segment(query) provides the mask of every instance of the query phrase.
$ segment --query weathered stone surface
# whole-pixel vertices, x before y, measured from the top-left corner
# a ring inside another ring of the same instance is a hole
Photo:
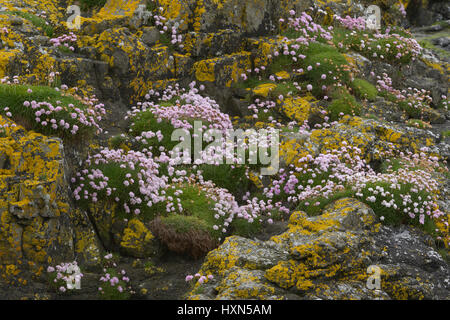
[[[392,124],[382,121],[357,117],[344,116],[338,124],[329,128],[313,130],[310,135],[287,134],[281,136],[280,153],[282,163],[288,165],[296,162],[303,157],[309,154],[317,154],[333,150],[338,149],[344,145],[351,145],[360,149],[364,158],[369,162],[379,159],[381,152],[386,151],[393,147],[403,151],[420,152],[420,148],[427,147],[433,148],[434,143],[438,141],[438,136],[429,131]]]
[[[192,71],[196,79],[201,82],[213,82],[223,86],[229,87],[240,79],[242,73],[246,73],[246,70],[251,69],[250,52],[243,52],[238,54],[228,55],[219,58],[215,58],[199,61],[194,64]]]
[[[131,256],[140,258],[144,257],[148,257],[154,255],[158,250],[158,243],[150,231],[142,222],[137,219],[133,219],[128,222],[127,228],[125,228],[122,236],[120,242],[120,250],[125,254]]]
[[[0,117],[0,125],[7,125],[5,137],[0,138],[0,149],[8,165],[4,164],[0,170],[0,280],[13,284],[25,284],[24,280],[33,277],[40,277],[48,265],[70,260],[78,256],[80,261],[95,264],[100,254],[99,245],[88,219],[72,209],[69,204],[67,195],[68,187],[65,178],[63,142],[55,138],[48,138],[36,133],[28,133],[22,128],[5,119]],[[82,221],[84,225],[77,222]]]
[[[427,244],[427,236],[413,229],[404,226],[399,228],[381,227],[372,209],[354,199],[342,199],[329,206],[320,217],[307,217],[303,212],[296,212],[291,215],[288,230],[266,242],[260,242],[234,237],[228,238],[223,245],[208,254],[204,264],[199,272],[203,274],[214,274],[214,280],[196,286],[190,295],[191,299],[316,299],[448,299],[450,295],[450,273],[447,264],[437,252]],[[242,253],[251,248],[256,252],[255,247],[260,248],[267,246],[276,248],[280,254],[265,252],[267,262],[256,266],[243,259]],[[380,270],[381,287],[374,291],[367,284],[372,272],[369,266],[375,266]]]

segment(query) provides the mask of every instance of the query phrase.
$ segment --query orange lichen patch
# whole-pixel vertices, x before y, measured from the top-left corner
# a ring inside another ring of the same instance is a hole
[[[275,288],[261,281],[260,277],[258,272],[237,268],[232,268],[230,273],[226,276],[216,288],[218,292],[218,298],[223,299],[231,298],[232,299],[264,299],[268,296],[271,296],[275,294]]]
[[[442,240],[447,251],[448,250],[450,249],[450,214],[446,214],[442,216],[433,220],[435,224],[440,237]]]
[[[282,140],[280,144],[280,159],[286,163],[287,165],[291,164],[295,164],[296,166],[300,165],[299,159],[300,159],[310,154],[309,148],[307,147],[307,143],[305,140],[301,140],[294,138],[288,137]]]
[[[296,229],[296,231],[300,231],[303,234],[308,235],[317,233],[323,231],[328,230],[339,223],[336,221],[330,218],[330,214],[326,213],[314,219],[307,217],[305,213],[299,211],[295,211],[291,216],[289,222],[290,226],[294,226],[301,227]]]
[[[275,283],[284,289],[288,289],[295,286],[298,290],[302,291],[306,291],[313,288],[314,286],[313,282],[307,276],[317,276],[324,272],[317,270],[313,272],[308,272],[307,267],[303,263],[299,263],[294,260],[289,260],[287,261],[282,261],[278,264],[272,268],[266,271],[265,277],[270,281]]]
[[[286,71],[282,71],[275,73],[275,76],[279,78],[281,78],[281,80],[289,80],[290,78],[290,74]]]
[[[279,46],[284,42],[284,37],[279,36],[275,38],[267,38],[249,39],[248,41],[250,46],[255,49],[256,55],[254,61],[256,67],[266,66],[270,64],[272,61],[274,53],[278,50]]]
[[[89,30],[96,32],[96,24],[110,20],[114,20],[120,18],[126,17],[130,17],[134,14],[141,2],[140,0],[133,0],[129,1],[121,0],[108,0],[106,4],[97,12],[90,17],[81,17],[80,22],[84,27],[89,25]]]
[[[151,247],[154,236],[142,222],[137,219],[133,219],[129,221],[127,228],[125,228],[120,244],[123,249],[133,252],[137,256],[146,256],[146,247]]]
[[[193,67],[193,72],[198,81],[202,81],[217,82],[225,85],[229,87],[238,81],[241,74],[251,67],[250,54],[251,53],[243,51],[243,52],[231,55],[225,55],[222,57],[203,60],[196,62]]]
[[[296,98],[289,97],[284,100],[282,105],[282,109],[285,114],[289,117],[289,119],[297,121],[299,124],[303,124],[309,118],[311,109],[311,104],[310,101],[312,100],[307,97],[294,97]]]
[[[128,16],[133,14],[137,8],[141,1],[139,0],[108,0],[107,2],[100,10],[96,15],[96,17],[101,17],[103,18],[111,16],[123,15]]]
[[[4,128],[3,137],[0,137],[0,155],[1,161],[8,161],[8,168],[0,170],[0,223],[2,227],[0,231],[0,267],[10,264],[15,265],[19,268],[19,260],[26,259],[32,271],[37,273],[42,271],[42,264],[48,263],[53,248],[57,246],[65,247],[72,239],[72,234],[60,226],[56,221],[63,214],[67,214],[69,208],[66,202],[64,191],[61,187],[64,183],[64,176],[61,140],[49,138],[33,132],[26,132],[23,128],[0,116],[0,123]]]
[[[237,264],[240,256],[238,244],[234,241],[233,236],[225,240],[221,247],[226,246],[228,250],[222,250],[216,249],[208,253],[200,273],[204,274],[208,274],[212,272],[222,274],[233,267]]]
[[[264,97],[268,97],[269,93],[277,87],[277,85],[273,83],[265,83],[260,85],[259,85],[252,90],[254,94],[260,96]]]
[[[203,60],[194,64],[195,75],[197,80],[200,81],[205,81],[214,82],[215,80],[215,61]]]

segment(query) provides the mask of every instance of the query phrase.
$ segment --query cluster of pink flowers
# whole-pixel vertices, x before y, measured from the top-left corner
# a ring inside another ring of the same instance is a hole
[[[360,31],[365,30],[366,26],[366,22],[364,17],[353,18],[347,15],[345,18],[339,17],[341,16],[336,16],[336,20],[341,23],[344,27],[350,30],[355,30],[355,29]]]
[[[315,41],[320,38],[326,40],[332,40],[332,35],[329,31],[331,31],[333,27],[329,27],[328,31],[322,27],[322,26],[313,22],[313,18],[305,12],[302,12],[300,17],[295,17],[296,13],[293,9],[290,13],[293,17],[288,17],[288,26],[292,29],[300,33],[302,35],[296,39],[297,44],[298,43],[306,44],[311,41]]]
[[[86,108],[82,109],[71,104],[64,106],[60,102],[55,106],[48,102],[25,101],[23,105],[26,108],[30,108],[33,110],[35,117],[35,121],[43,127],[49,127],[55,130],[68,131],[75,136],[81,127],[87,127],[94,128],[98,132],[102,132],[102,129],[98,123],[102,120],[102,116],[106,114],[106,111],[103,103],[96,104],[97,99],[93,98],[92,99],[82,101]]]
[[[99,293],[101,297],[107,296],[111,299],[125,298],[130,294],[134,294],[135,293],[132,289],[130,282],[130,279],[127,275],[125,270],[121,270],[117,269],[117,264],[113,260],[113,254],[108,254],[104,256],[105,267],[103,270],[104,275],[99,278],[101,284],[98,289]]]
[[[399,5],[399,10],[403,17],[406,17],[407,15],[407,11],[406,13],[405,6],[404,7],[403,3],[399,2],[398,7]]]
[[[299,160],[300,165],[292,166],[290,171],[280,170],[280,177],[274,180],[271,186],[264,189],[264,193],[271,199],[276,199],[288,203],[290,207],[295,207],[298,203],[303,203],[307,206],[315,206],[321,203],[308,203],[322,196],[326,198],[339,191],[345,190],[351,187],[357,197],[370,204],[378,201],[383,206],[397,210],[400,215],[405,214],[413,219],[419,215],[419,222],[423,225],[426,215],[433,219],[443,215],[437,204],[439,184],[433,175],[434,170],[439,167],[438,158],[427,154],[428,149],[424,148],[420,154],[400,153],[399,157],[404,165],[396,171],[391,170],[386,173],[376,173],[360,156],[360,149],[349,146],[344,143],[344,147],[314,157],[309,155]],[[424,198],[419,195],[424,192],[428,195]],[[367,188],[368,185],[378,185],[374,188]],[[380,184],[390,186],[384,189]],[[425,169],[416,169],[419,165]]]
[[[9,76],[6,76],[0,79],[0,83],[5,84],[9,84],[7,85],[14,84],[19,84],[20,80],[19,81],[19,76],[15,75],[17,76],[13,76],[13,77],[11,80]],[[12,83],[11,81],[12,79]]]
[[[56,38],[54,38],[50,39],[50,41],[54,47],[58,47],[62,46],[67,48],[72,51],[74,51],[75,50],[73,46],[74,42],[75,44],[77,40],[77,36],[72,32],[71,32],[67,35],[65,34]]]
[[[363,32],[354,30],[346,35],[344,42],[347,46],[354,50],[356,50],[371,58],[377,58],[391,62],[401,61],[408,62],[419,57],[423,49],[413,37],[406,37],[394,32],[389,28],[383,33],[373,33],[369,31]],[[344,43],[340,43],[340,47],[344,47]]]
[[[161,28],[160,32],[161,34],[168,33],[169,33],[171,38],[171,43],[174,45],[179,44],[179,48],[183,48],[184,47],[182,43],[183,41],[183,37],[180,33],[179,35],[178,32],[177,27],[175,26],[170,27],[166,22],[167,22],[167,18],[161,15],[155,14],[153,17],[155,21],[156,26]],[[160,7],[157,9],[161,12],[165,11],[163,7]]]
[[[141,210],[144,205],[151,207],[156,204],[165,200],[164,191],[167,187],[167,177],[160,177],[158,170],[159,166],[153,159],[151,153],[145,153],[133,151],[126,153],[122,150],[112,150],[105,148],[93,156],[90,156],[86,162],[90,169],[85,169],[78,173],[72,179],[72,183],[79,183],[73,193],[76,200],[89,200],[95,203],[100,199],[110,198],[113,199],[121,205],[126,213],[140,214]],[[109,177],[102,172],[101,167],[106,164],[114,164],[125,172],[128,172],[122,186],[109,186]],[[129,190],[127,198],[121,199],[116,195],[124,190]],[[132,190],[140,190],[135,194]]]
[[[424,89],[420,89],[409,87],[405,89],[400,90],[393,88],[392,79],[385,73],[383,73],[382,76],[377,76],[377,88],[379,92],[385,91],[390,93],[394,95],[400,101],[407,101],[408,105],[412,108],[419,110],[428,107],[433,101],[429,91]]]
[[[148,102],[139,103],[129,112],[127,117],[134,118],[141,112],[152,112],[159,122],[163,121],[168,121],[175,128],[183,128],[189,130],[193,128],[189,120],[195,120],[204,121],[208,124],[207,128],[212,129],[226,130],[232,128],[232,124],[228,115],[221,112],[218,104],[209,97],[205,97],[199,94],[199,90],[195,88],[195,81],[191,86],[190,90],[186,92],[185,88],[180,90],[178,86],[174,87],[170,86],[161,94],[152,90],[146,95],[146,99],[156,98],[158,102]],[[162,103],[173,100],[176,99],[175,103],[170,106],[163,106]]]
[[[271,199],[267,205],[263,203],[249,203],[243,206],[239,205],[234,196],[225,189],[216,187],[211,181],[204,181],[200,171],[197,176],[188,176],[185,170],[176,170],[170,163],[169,159],[165,158],[168,163],[169,176],[161,175],[158,170],[159,165],[155,160],[159,158],[153,158],[152,154],[133,151],[126,153],[120,150],[103,149],[101,152],[89,158],[86,163],[90,168],[77,173],[72,179],[72,183],[78,183],[73,193],[76,200],[90,201],[95,203],[102,199],[110,198],[119,203],[127,214],[139,215],[146,209],[158,204],[163,204],[167,213],[172,214],[182,213],[183,209],[179,197],[183,190],[175,186],[184,182],[196,184],[208,198],[214,202],[215,218],[217,222],[212,228],[222,234],[226,234],[231,223],[235,217],[243,218],[250,223],[260,218],[262,214],[272,210],[281,204],[271,205]],[[102,164],[110,164],[115,163],[126,174],[122,186],[113,186],[108,183],[110,179],[102,170]],[[125,194],[126,198],[119,198],[119,194]],[[136,194],[134,190],[139,190]]]
[[[59,292],[63,293],[68,290],[77,289],[73,286],[78,282],[79,284],[83,276],[82,272],[75,273],[76,270],[79,270],[79,268],[76,261],[72,262],[59,264],[54,267],[49,265],[46,272],[54,275],[53,283],[58,287]]]
[[[68,132],[72,135],[76,135],[81,129],[89,128],[94,130],[98,133],[104,132],[99,124],[106,113],[105,105],[99,102],[97,98],[94,96],[84,98],[74,97],[79,103],[78,107],[71,103],[64,105],[59,99],[55,105],[49,102],[43,101],[27,100],[23,102],[24,110],[17,110],[13,111],[9,106],[3,106],[2,108],[6,116],[10,118],[17,116],[25,116],[21,113],[25,110],[25,115],[41,127],[54,130],[60,132]],[[19,78],[15,76],[12,84],[8,77],[1,79],[1,83],[12,85],[19,84]],[[62,94],[67,94],[63,92],[69,88],[65,85],[61,85],[61,89],[53,88],[57,91],[63,91]],[[33,90],[28,88],[27,93],[32,97]],[[51,72],[50,78],[52,82],[56,74]],[[31,116],[28,111],[32,111]]]
[[[202,275],[198,273],[194,275],[187,275],[185,279],[186,282],[189,282],[193,280],[193,279],[197,279],[197,283],[202,284],[208,282],[208,280],[210,280],[214,279],[214,276],[210,274],[207,276],[202,276]]]
[[[441,102],[442,107],[446,110],[448,110],[448,106],[450,101],[450,99],[447,99],[447,96],[443,95],[441,97],[442,101]]]
[[[345,146],[337,150],[333,150],[315,157],[308,155],[300,159],[297,166],[291,165],[289,171],[282,169],[281,168],[279,178],[273,181],[272,186],[264,189],[264,193],[270,198],[277,199],[282,199],[294,205],[303,201],[319,197],[326,197],[340,190],[344,190],[346,186],[354,177],[359,175],[362,171],[369,170],[368,166],[359,156],[361,152],[358,148],[347,146],[344,141]]]
[[[390,32],[391,30],[387,29],[385,33],[377,33],[372,36],[376,39],[387,39],[392,40],[393,47],[386,43],[386,48],[383,49],[387,52],[395,50],[397,53],[395,57],[399,59],[403,56],[409,54],[412,56],[412,61],[420,55],[422,51],[422,47],[420,45],[417,40],[411,37],[405,37],[398,34]],[[377,49],[381,50],[381,47]]]
[[[377,76],[377,87],[378,91],[386,91],[396,95],[399,95],[400,93],[392,87],[392,79],[385,73],[383,73],[382,76]]]
[[[363,176],[358,177],[355,181],[353,188],[356,192],[356,196],[362,198],[362,200],[371,203],[379,202],[382,206],[396,210],[401,214],[407,215],[412,219],[418,217],[419,223],[423,225],[426,217],[433,219],[444,215],[436,202],[440,187],[440,185],[433,174],[436,168],[439,168],[438,158],[427,154],[427,147],[419,154],[405,153],[400,153],[399,158],[402,163],[402,167],[397,170],[388,169],[387,172],[381,173],[370,172]],[[373,184],[376,187],[366,187]]]
[[[238,218],[246,220],[247,222],[251,224],[255,222],[261,223],[265,220],[270,219],[272,210],[283,208],[280,203],[273,205],[270,199],[268,201],[255,199],[251,201],[247,199],[247,204],[240,206],[233,195],[229,193],[229,191],[225,189],[216,187],[211,181],[203,181],[201,185],[202,189],[206,194],[210,198],[215,202],[214,209],[213,209],[216,213],[214,217],[218,223],[213,226],[213,230],[220,231],[224,236],[227,232],[230,225],[234,219]],[[223,239],[223,237],[219,237],[219,241]]]

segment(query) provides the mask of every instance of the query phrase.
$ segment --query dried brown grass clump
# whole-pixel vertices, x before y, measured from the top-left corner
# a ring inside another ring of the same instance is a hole
[[[200,258],[210,251],[217,247],[218,243],[211,235],[207,229],[208,228],[205,222],[195,217],[179,215],[168,217],[156,218],[151,222],[150,227],[153,234],[163,243],[167,246],[169,250],[181,254],[186,254],[191,256],[196,259]]]

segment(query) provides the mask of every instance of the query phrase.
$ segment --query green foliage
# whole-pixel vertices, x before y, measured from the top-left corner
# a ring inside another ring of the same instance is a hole
[[[402,196],[408,194],[411,198],[412,202],[423,203],[423,201],[427,201],[427,197],[431,195],[423,190],[419,190],[419,192],[413,192],[410,190],[415,188],[415,185],[411,183],[406,183],[400,184],[400,189],[392,188],[390,182],[380,182],[372,183],[367,183],[365,187],[362,190],[362,195],[359,199],[372,208],[377,216],[381,218],[384,224],[396,226],[403,224],[411,224],[424,230],[428,233],[434,235],[436,227],[434,223],[429,216],[425,214],[425,222],[422,226],[419,221],[419,216],[417,213],[415,218],[413,219],[407,214],[403,212],[404,207],[398,204],[404,203]],[[367,198],[374,194],[368,189],[376,189],[377,186],[381,187],[393,196],[388,198],[380,195],[376,196],[375,202],[368,201]],[[393,198],[397,206],[396,208],[392,206],[389,208],[382,204],[383,200],[389,200]]]
[[[430,124],[418,119],[409,119],[407,123],[408,126],[422,129],[426,129],[431,128],[431,126]]]
[[[352,115],[359,116],[361,113],[361,105],[358,104],[354,96],[348,93],[348,91],[342,90],[337,90],[333,95],[333,100],[328,107],[328,114],[331,121],[337,121],[343,116],[340,114],[348,115]]]
[[[203,220],[195,216],[191,216],[176,214],[174,214],[169,216],[161,218],[162,223],[164,223],[167,227],[171,228],[178,233],[187,233],[191,231],[202,231],[210,233],[210,228],[207,223]]]
[[[73,119],[70,114],[75,111],[75,107],[86,112],[88,107],[79,100],[72,96],[63,94],[51,87],[46,86],[14,85],[0,84],[0,114],[6,115],[4,108],[8,107],[14,121],[22,125],[28,130],[32,130],[50,136],[56,135],[66,140],[73,140],[76,136],[83,135],[90,135],[93,131],[93,127],[81,125],[77,119]],[[47,116],[48,119],[41,119],[48,121],[52,118],[56,119],[58,123],[63,120],[71,126],[75,125],[79,125],[79,130],[75,136],[71,134],[70,131],[59,128],[54,130],[50,125],[44,126],[37,122],[35,112],[38,110],[23,106],[26,101],[46,102],[54,106],[63,106],[62,110],[58,112],[54,112]],[[32,92],[28,93],[29,88]],[[73,104],[73,107],[68,106]]]
[[[9,12],[4,12],[5,14],[16,15],[21,17],[31,22],[34,26],[38,28],[42,28],[42,29],[48,37],[52,37],[54,33],[54,30],[52,26],[47,23],[47,21],[33,14],[27,12],[21,11],[13,11]]]
[[[150,111],[144,111],[137,114],[133,119],[133,123],[131,126],[130,134],[135,137],[139,136],[144,132],[150,131],[154,132],[161,131],[163,137],[162,141],[158,141],[158,138],[156,137],[149,139],[144,139],[147,141],[147,145],[141,142],[140,141],[139,146],[140,149],[149,147],[150,146],[157,147],[162,145],[168,150],[172,150],[179,142],[175,141],[171,141],[172,132],[174,131],[174,127],[172,125],[169,121],[165,120],[158,122],[154,114]]]
[[[401,159],[397,159],[393,158],[392,159],[388,159],[384,161],[381,165],[380,170],[382,173],[395,172],[402,168],[404,168],[405,164],[403,163]]]
[[[208,227],[210,234],[215,238],[219,238],[222,234],[221,230],[214,230],[213,226],[219,224],[219,221],[222,222],[223,218],[217,219],[213,216],[217,213],[214,209],[215,202],[211,198],[207,196],[205,192],[201,190],[198,186],[190,185],[186,185],[181,188],[177,189],[183,191],[183,193],[177,197],[179,197],[181,201],[181,205],[183,206],[183,215],[195,217],[205,222]]]
[[[216,186],[227,189],[229,191],[235,196],[241,193],[247,191],[251,183],[251,182],[246,176],[246,167],[242,165],[227,165],[229,164],[213,165],[205,164],[198,167],[198,169],[202,171],[202,175],[205,181],[211,180]]]
[[[296,39],[303,36],[305,35],[300,31],[296,31],[296,30],[292,28],[288,28],[284,33],[283,31],[282,36],[287,37],[289,39]]]
[[[417,119],[421,118],[422,112],[423,111],[419,108],[416,108],[412,102],[408,100],[406,100],[398,102],[398,105],[399,109],[405,112],[409,118]]]
[[[410,44],[405,43],[406,48],[399,49],[397,46],[400,40],[398,37],[399,36],[409,40],[412,36],[396,28],[395,32],[391,30],[391,35],[387,37],[375,38],[374,36],[374,32],[369,30],[359,31],[356,30],[350,31],[343,28],[335,28],[333,35],[333,42],[338,47],[341,52],[346,52],[350,49],[358,52],[371,59],[376,58],[392,63],[406,64],[412,62],[413,54],[409,48]],[[403,53],[400,58],[396,57],[398,53]],[[363,42],[365,46],[361,46]]]
[[[303,201],[297,206],[296,211],[300,210],[306,213],[310,216],[316,216],[321,214],[326,206],[335,201],[341,199],[345,198],[354,197],[355,192],[349,188],[342,191],[337,192],[327,197],[319,197],[306,200],[308,201]]]
[[[127,136],[121,134],[111,137],[109,140],[109,147],[112,149],[120,149],[122,145],[126,145],[129,141]]]
[[[271,74],[275,74],[282,71],[289,71],[293,69],[293,61],[291,57],[283,55],[279,55],[278,57],[274,58],[267,71]]]
[[[61,46],[58,46],[58,49],[61,53],[66,54],[71,54],[74,52],[67,47],[63,45],[59,45]]]
[[[171,52],[175,51],[175,45],[171,42],[171,38],[165,33],[161,34],[160,33],[159,41],[162,45],[168,47]]]
[[[254,88],[262,84],[267,83],[267,80],[263,79],[262,79],[259,77],[255,77],[251,76],[253,77],[248,77],[246,80],[235,83],[234,86],[237,88],[245,89],[250,88]]]
[[[130,292],[127,289],[128,284],[122,280],[122,275],[114,268],[107,268],[105,273],[109,274],[111,278],[117,277],[119,280],[118,284],[113,286],[109,281],[106,281],[101,284],[102,291],[99,291],[99,298],[103,300],[129,300],[131,296]],[[124,289],[121,293],[118,289],[119,286]]]
[[[158,6],[156,2],[156,0],[147,0],[146,6],[146,10],[152,12],[158,8]]]
[[[444,130],[446,131],[442,131],[441,133],[444,138],[449,137],[450,137],[450,130]]]
[[[369,82],[365,80],[361,79],[355,79],[351,84],[351,88],[352,88],[356,96],[362,99],[366,99],[370,101],[374,101],[376,99],[378,92],[375,86],[373,85]]]
[[[246,237],[250,237],[255,235],[259,233],[262,229],[262,225],[258,220],[254,220],[251,224],[246,220],[242,218],[236,218],[231,222],[232,233],[239,236]]]
[[[271,95],[276,98],[280,96],[281,95],[284,97],[292,96],[296,96],[299,92],[299,91],[292,81],[285,81],[283,82],[278,84],[276,88],[275,89],[271,91]]]
[[[339,82],[346,85],[350,79],[348,63],[344,56],[334,47],[320,42],[312,42],[307,46],[301,45],[297,48],[291,50],[305,55],[306,59],[298,59],[298,61],[293,61],[291,56],[287,56],[282,54],[274,58],[268,69],[269,74],[275,74],[281,71],[286,71],[297,70],[302,68],[304,72],[299,80],[304,84],[311,84],[313,87],[313,94],[320,95],[323,93],[322,86],[327,86],[334,85]],[[287,83],[278,89],[286,93],[290,91],[296,91],[295,86],[291,83]],[[322,79],[323,75],[325,75],[326,79]],[[308,67],[313,67],[309,71]]]
[[[334,85],[339,81],[343,84],[347,84],[351,78],[348,69],[348,63],[344,56],[331,46],[312,42],[305,53],[306,57],[303,62],[303,67],[306,77],[310,82],[313,87],[314,94],[320,95],[322,92],[322,86]],[[312,71],[307,71],[308,66],[312,67]],[[321,79],[324,74],[327,79]]]
[[[378,92],[378,95],[384,98],[388,101],[396,103],[398,102],[398,98],[393,94],[387,91],[383,91],[385,90]]]

